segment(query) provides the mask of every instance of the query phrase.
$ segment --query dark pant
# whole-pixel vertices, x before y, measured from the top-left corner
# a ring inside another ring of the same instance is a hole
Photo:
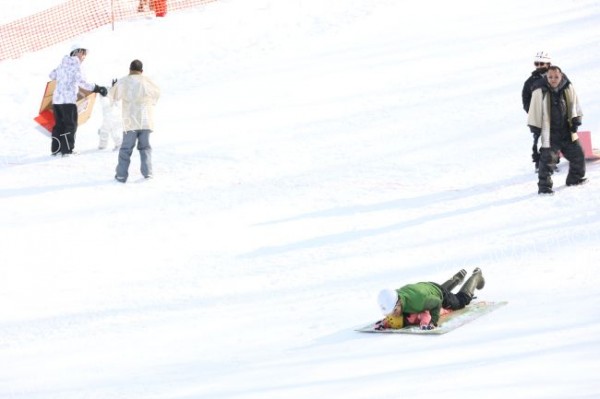
[[[535,164],[537,168],[538,167],[540,158],[540,154],[538,150],[538,142],[540,137],[540,133],[533,133],[533,137],[532,156],[532,160]]]
[[[472,299],[471,297],[463,292],[459,292],[455,294],[447,290],[437,283],[436,285],[442,292],[442,308],[454,310],[462,309],[470,303]]]
[[[52,154],[62,153],[63,154],[71,154],[75,146],[75,137],[77,129],[78,117],[78,113],[76,104],[54,104],[53,109],[55,121],[55,124],[52,130],[52,137],[51,150]]]
[[[559,150],[565,158],[569,161],[569,171],[566,180],[566,184],[576,184],[579,180],[585,176],[586,168],[584,154],[578,140],[572,141],[570,139],[556,140],[559,144],[554,144],[549,148],[542,148],[540,151],[540,162],[538,176],[539,181],[538,185],[540,189],[551,189],[553,186],[551,176],[558,159]]]

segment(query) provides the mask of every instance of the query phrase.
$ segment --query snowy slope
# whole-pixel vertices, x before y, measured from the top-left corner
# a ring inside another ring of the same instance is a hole
[[[47,75],[70,46],[70,42],[0,64],[3,85],[0,95],[0,328],[0,399],[140,398],[360,398],[426,396],[457,398],[589,398],[600,397],[600,288],[596,262],[600,254],[600,166],[588,163],[589,184],[575,188],[563,187],[569,163],[563,161],[555,178],[556,196],[539,198],[529,152],[531,142],[519,93],[537,51],[547,49],[574,82],[584,109],[584,126],[600,144],[598,3],[592,0],[411,2],[387,0],[221,0],[194,10],[123,23],[75,39],[92,49],[84,64],[90,80],[105,84],[126,73],[130,61],[138,57],[163,90],[153,136],[155,180],[142,182],[137,153],[133,158],[130,181],[124,185],[113,181],[116,153],[96,150],[100,108],[78,132],[79,156],[59,160],[49,156],[50,140],[33,125]],[[509,301],[509,305],[447,335],[434,337],[356,334],[353,329],[380,317],[375,301],[378,290],[418,281],[442,281],[461,268],[471,269],[481,267],[488,283],[479,298]],[[22,17],[24,3],[13,11]]]

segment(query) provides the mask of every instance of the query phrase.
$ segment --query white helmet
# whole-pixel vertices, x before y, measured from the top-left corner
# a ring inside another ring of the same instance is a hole
[[[537,53],[534,58],[534,62],[540,62],[547,63],[551,63],[552,60],[547,51],[541,51]]]
[[[379,292],[378,299],[378,304],[383,315],[387,315],[393,312],[395,306],[398,300],[398,294],[396,290],[390,289],[384,289]]]
[[[72,56],[78,52],[83,50],[83,51],[87,53],[88,52],[87,47],[83,46],[82,44],[76,43],[72,45],[70,49],[70,55]]]

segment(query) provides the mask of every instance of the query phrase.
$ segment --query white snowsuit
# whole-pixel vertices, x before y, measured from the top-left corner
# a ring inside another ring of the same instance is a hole
[[[122,141],[123,131],[123,127],[121,109],[122,106],[120,101],[114,101],[108,96],[104,97],[100,96],[100,102],[102,107],[103,121],[101,126],[98,131],[99,139],[99,149],[103,149],[107,148],[109,137],[110,136],[114,143],[114,151],[120,148]]]

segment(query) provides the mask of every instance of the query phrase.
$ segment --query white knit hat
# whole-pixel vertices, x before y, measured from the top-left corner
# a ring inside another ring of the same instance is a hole
[[[539,53],[538,51],[534,58],[534,62],[540,62],[547,63],[551,63],[552,60],[547,51],[541,51]]]
[[[73,54],[78,51],[83,50],[87,53],[89,52],[87,48],[88,47],[86,47],[80,43],[75,43],[71,45],[69,54]]]
[[[393,312],[395,306],[398,300],[398,295],[396,290],[390,289],[384,289],[379,292],[378,298],[378,304],[383,314],[387,315]]]

